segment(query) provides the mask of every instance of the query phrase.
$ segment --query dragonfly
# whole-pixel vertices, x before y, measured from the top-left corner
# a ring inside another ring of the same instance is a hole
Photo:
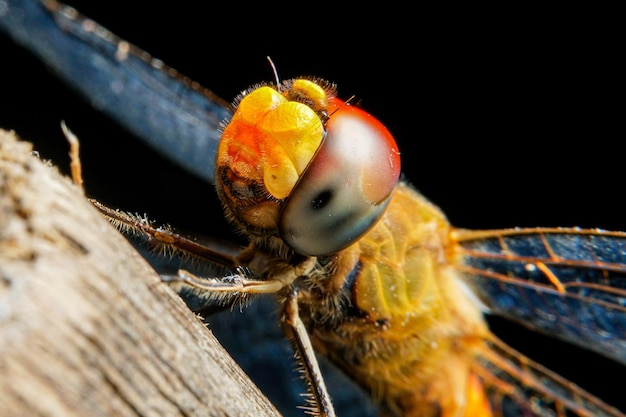
[[[197,190],[196,192],[193,194],[197,194]],[[161,217],[163,217],[162,215]],[[57,118],[57,120],[58,120],[58,119]],[[405,165],[406,165],[406,164],[405,163]],[[518,195],[518,197],[519,197],[519,196]],[[527,195],[527,197],[528,197],[528,196]],[[530,198],[530,197],[529,196],[529,198]]]

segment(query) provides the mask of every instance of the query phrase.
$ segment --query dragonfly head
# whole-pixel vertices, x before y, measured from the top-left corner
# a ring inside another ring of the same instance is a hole
[[[244,92],[236,102],[237,108],[230,123],[225,126],[219,148],[216,166],[216,185],[228,216],[252,237],[264,238],[269,235],[277,237],[298,254],[314,256],[327,255],[341,250],[355,242],[374,225],[382,215],[399,177],[400,161],[397,145],[388,130],[377,120],[362,110],[335,98],[333,86],[320,80],[295,79],[283,82],[278,89],[267,85],[257,86]]]

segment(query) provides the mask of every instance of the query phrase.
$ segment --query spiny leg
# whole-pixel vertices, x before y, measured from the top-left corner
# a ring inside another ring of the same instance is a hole
[[[195,289],[200,292],[203,291],[212,293],[233,294],[262,294],[275,293],[281,290],[286,284],[279,280],[259,280],[247,278],[245,272],[242,270],[235,274],[224,277],[214,278],[199,277],[187,271],[180,269],[177,275],[164,275],[161,279],[165,282],[174,284],[175,283],[186,285]]]
[[[77,137],[67,127],[63,120],[61,123],[61,128],[65,136],[69,143],[70,147],[70,164],[72,179],[75,184],[79,187],[84,195],[84,185],[82,175],[82,165],[80,160],[79,151],[79,141]]]
[[[242,266],[236,268],[235,273],[221,277],[200,277],[188,271],[182,269],[175,275],[162,275],[162,280],[175,287],[185,287],[199,296],[206,298],[224,299],[230,297],[240,297],[255,294],[275,294],[287,287],[291,286],[296,279],[304,275],[308,275],[315,266],[317,261],[315,257],[309,257],[300,263],[286,267],[279,271],[275,269],[270,276],[259,279],[253,276],[253,272]],[[267,256],[259,251],[254,251],[252,258],[254,263],[258,262],[262,264],[267,262]]]
[[[148,218],[110,208],[96,200],[88,199],[116,228],[126,235],[143,236],[148,246],[154,247],[159,251],[165,254],[170,253],[177,253],[199,258],[225,267],[236,268],[240,266],[237,256],[245,249],[239,246],[231,245],[226,249],[224,241],[219,243],[221,250],[215,249],[192,238],[180,234],[168,226],[162,225],[155,225]]]
[[[200,243],[194,239],[181,235],[168,226],[155,226],[149,219],[137,215],[110,208],[96,200],[89,198],[89,200],[100,213],[125,235],[138,236],[144,237],[148,246],[152,246],[162,253],[177,253],[200,258],[219,265],[231,268],[235,268],[241,266],[235,258],[243,251],[242,247],[231,245],[227,248],[225,243],[220,242],[221,250],[215,249],[206,244]],[[63,121],[60,126],[70,145],[70,163],[72,180],[85,195],[82,175],[82,166],[79,153],[79,140],[67,127]]]
[[[302,321],[299,316],[298,308],[297,291],[292,291],[285,301],[283,309],[283,316],[287,325],[285,330],[291,333],[293,344],[297,357],[301,363],[304,376],[307,381],[309,391],[313,397],[312,402],[315,408],[308,410],[313,415],[324,417],[335,417],[335,412],[318,363],[306,329]]]

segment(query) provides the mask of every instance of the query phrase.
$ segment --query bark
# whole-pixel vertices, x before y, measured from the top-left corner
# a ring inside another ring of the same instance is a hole
[[[10,132],[0,131],[0,416],[13,416],[269,416],[278,414],[218,343],[211,333],[168,286],[161,283],[158,276],[123,237],[99,215],[70,180],[60,175],[54,167],[31,154],[31,144],[17,140]]]

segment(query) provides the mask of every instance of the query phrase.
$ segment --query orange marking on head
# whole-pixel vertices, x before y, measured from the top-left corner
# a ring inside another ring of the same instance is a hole
[[[218,151],[218,166],[229,166],[237,175],[263,184],[271,195],[279,200],[288,196],[304,170],[314,156],[322,141],[324,132],[322,122],[316,113],[308,106],[299,102],[289,101],[273,88],[267,86],[258,88],[243,97],[230,123],[224,130]]]

